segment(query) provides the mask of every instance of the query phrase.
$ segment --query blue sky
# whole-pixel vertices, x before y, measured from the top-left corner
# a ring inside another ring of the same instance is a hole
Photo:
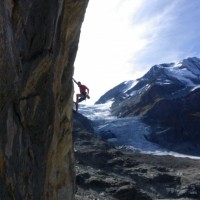
[[[82,27],[80,40],[75,65],[74,78],[89,87],[91,99],[84,103],[93,104],[102,95],[107,91],[123,81],[129,80],[133,80],[142,76],[154,65],[164,63],[177,62],[188,57],[200,57],[200,30],[199,26],[200,16],[200,0],[111,0],[90,0]],[[78,92],[75,85],[75,93]]]

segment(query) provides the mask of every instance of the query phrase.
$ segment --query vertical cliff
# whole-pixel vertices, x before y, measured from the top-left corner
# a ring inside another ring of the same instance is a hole
[[[75,178],[74,173],[74,158],[71,131],[72,133],[72,103],[73,87],[72,83],[73,65],[75,59],[78,46],[81,25],[83,21],[86,8],[89,0],[36,0],[32,1],[24,0],[1,0],[0,5],[0,199],[4,200],[11,199],[45,200],[64,199],[73,199]]]

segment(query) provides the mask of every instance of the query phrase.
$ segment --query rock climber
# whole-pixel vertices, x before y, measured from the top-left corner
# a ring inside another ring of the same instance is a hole
[[[78,103],[79,103],[86,99],[87,98],[89,99],[90,98],[89,95],[89,88],[86,86],[80,83],[82,82],[78,81],[78,82],[73,78],[72,78],[74,82],[78,85],[80,92],[79,94],[76,94],[76,103],[75,101],[76,107],[76,112],[78,112]]]

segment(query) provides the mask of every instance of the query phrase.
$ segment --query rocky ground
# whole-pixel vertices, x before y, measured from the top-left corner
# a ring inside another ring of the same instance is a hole
[[[73,134],[75,154],[76,164],[76,185],[77,189],[76,196],[76,200],[138,200],[163,199],[196,200],[200,199],[200,176],[199,172],[200,166],[200,160],[195,160],[187,158],[177,158],[170,156],[157,156],[138,153],[116,148],[110,144],[95,135],[90,121],[86,118],[79,114],[74,112]]]

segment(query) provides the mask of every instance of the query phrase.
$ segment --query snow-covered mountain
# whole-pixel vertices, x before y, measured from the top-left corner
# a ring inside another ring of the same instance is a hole
[[[149,90],[153,86],[158,85],[156,86],[164,88],[163,95],[169,98],[175,98],[179,96],[184,96],[182,95],[187,94],[193,89],[200,87],[200,59],[195,57],[186,59],[178,63],[162,64],[153,66],[144,76],[136,80],[131,80],[123,82],[118,85],[104,94],[96,103],[97,104],[106,102],[112,99],[115,102],[119,102],[121,103],[132,97],[136,95],[140,95]]]
[[[119,117],[136,116],[141,116],[143,120],[154,128],[152,133],[148,138],[148,139],[165,147],[169,147],[175,150],[179,149],[182,151],[184,145],[184,151],[195,150],[193,151],[200,150],[200,81],[200,59],[195,57],[191,58],[188,58],[178,63],[174,63],[155,65],[142,77],[136,80],[126,81],[118,85],[103,95],[95,104],[104,103],[112,99],[113,103],[111,109],[113,114]]]

